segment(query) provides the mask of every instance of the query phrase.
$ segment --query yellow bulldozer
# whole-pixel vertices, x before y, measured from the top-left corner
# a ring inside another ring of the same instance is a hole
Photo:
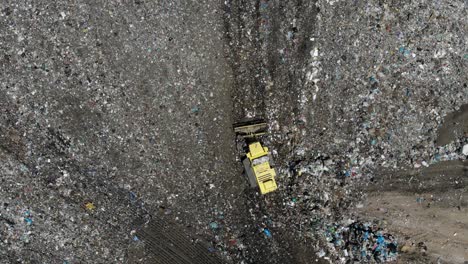
[[[268,148],[262,145],[259,139],[260,136],[266,134],[267,130],[267,125],[263,119],[250,119],[234,124],[234,132],[246,142],[242,158],[242,163],[243,163],[246,175],[252,188],[258,187],[262,195],[277,190],[277,185],[275,179],[277,174],[274,166],[274,162]]]

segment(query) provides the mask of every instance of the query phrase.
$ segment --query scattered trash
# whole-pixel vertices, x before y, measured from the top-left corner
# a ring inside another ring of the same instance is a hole
[[[387,213],[388,211],[388,209],[384,208],[379,208],[378,210],[383,213]]]
[[[399,251],[402,253],[410,254],[414,253],[419,250],[419,251],[422,255],[426,255],[427,251],[427,247],[425,243],[423,242],[422,241],[416,244],[413,242],[409,240],[408,239],[400,249]]]
[[[133,203],[137,200],[137,196],[134,192],[130,191],[129,194],[129,198],[132,203]]]
[[[209,225],[212,230],[214,230],[218,228],[218,223],[216,222],[211,222]]]
[[[229,244],[231,247],[236,245],[237,244],[237,240],[235,239],[230,239],[229,242]]]
[[[270,229],[264,228],[263,231],[265,235],[269,238],[273,237],[272,236],[270,231],[268,230]]]
[[[31,216],[31,212],[28,210],[27,209],[24,213],[24,221],[25,221],[27,225],[32,225],[33,223],[32,217]]]
[[[22,236],[21,234],[20,240],[26,244],[30,243],[30,239],[29,234],[30,236],[31,232],[28,232],[24,233]]]
[[[94,204],[92,202],[88,202],[85,204],[85,208],[90,211],[92,211],[96,208]]]
[[[368,261],[372,259],[378,263],[385,262],[396,261],[398,254],[397,249],[398,245],[395,238],[391,235],[383,232],[382,230],[371,223],[355,222],[349,225],[345,226],[334,224],[328,226],[325,231],[324,234],[329,244],[330,249],[342,255],[345,259],[352,260]]]
[[[27,217],[24,218],[24,219],[27,224],[28,225],[32,225],[33,221],[31,218]]]
[[[211,254],[212,253],[216,252],[216,249],[212,247],[209,247],[208,250]]]
[[[468,156],[468,144],[465,144],[463,147],[462,153],[464,154],[462,155]]]
[[[220,220],[224,219],[224,213],[222,212],[218,212],[218,219],[220,219]]]
[[[403,253],[409,253],[414,251],[414,246],[408,245],[403,245],[400,250]]]
[[[199,111],[199,110],[198,106],[196,106],[192,108],[191,111],[193,113],[198,113]]]
[[[408,49],[404,47],[400,47],[399,50],[400,53],[406,56],[410,55],[411,53],[412,52]]]
[[[132,238],[132,240],[136,242],[140,240],[139,239],[137,235],[136,234],[136,230],[132,230],[130,233],[130,235]]]

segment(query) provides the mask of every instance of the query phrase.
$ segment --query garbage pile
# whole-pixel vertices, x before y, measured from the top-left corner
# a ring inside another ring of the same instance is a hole
[[[324,165],[321,160],[309,163],[305,162],[302,164],[297,164],[290,173],[288,181],[280,187],[283,194],[283,203],[284,205],[283,212],[279,217],[293,227],[298,236],[312,236],[318,226],[328,221],[334,220],[337,212],[350,206],[352,199],[347,200],[352,194],[350,185],[341,186],[340,181],[335,175],[335,167]]]
[[[432,164],[443,161],[458,160],[463,160],[467,159],[468,155],[468,137],[464,137],[454,141],[446,145],[435,148],[435,152],[432,156],[431,161],[430,159],[430,164]],[[415,167],[417,166],[415,163]]]
[[[32,176],[29,168],[6,154],[0,149],[0,158],[4,163],[0,172],[2,183],[0,189],[1,196],[0,201],[0,263],[29,263],[34,260],[43,263],[95,263],[97,256],[109,263],[117,263],[123,261],[122,255],[128,246],[133,244],[127,232],[136,214],[135,210],[131,210],[124,201],[114,202],[126,197],[115,192],[111,198],[104,195],[91,196],[94,192],[85,189],[83,194],[76,191],[71,193],[63,192],[57,192],[64,186],[59,186],[59,181],[68,182],[73,175],[64,174],[48,186],[52,191],[46,192],[42,191],[45,187],[43,182]],[[49,253],[47,249],[55,249]]]
[[[368,222],[361,222],[357,221],[347,225],[334,224],[328,225],[322,235],[323,235],[328,243],[328,249],[330,253],[337,256],[341,263],[357,262],[362,263],[379,263],[396,261],[398,254],[397,250],[398,244],[395,238],[390,234],[386,233],[375,224]],[[325,252],[323,250],[318,253],[319,256],[325,256]]]
[[[463,25],[467,24],[466,1],[409,1],[405,2],[324,0],[304,1],[226,1],[223,9],[213,0],[185,3],[178,1],[116,1],[112,3],[71,5],[63,0],[32,4],[17,1],[2,5],[0,14],[5,52],[0,63],[3,68],[0,85],[0,262],[114,263],[127,261],[127,248],[140,242],[133,225],[138,199],[148,203],[148,211],[161,213],[206,240],[214,238],[212,250],[233,263],[292,263],[279,258],[290,253],[286,245],[302,246],[319,250],[320,246],[307,242],[327,230],[326,225],[347,219],[346,212],[362,195],[352,182],[371,178],[378,169],[426,166],[433,162],[466,158],[468,150],[466,139],[437,148],[433,142],[444,116],[466,103],[468,92],[465,75],[468,59]],[[266,198],[251,194],[235,160],[231,120],[250,114],[263,114],[271,124],[270,145],[279,158],[278,192]],[[372,227],[365,241],[366,228],[341,225],[335,228],[341,237],[348,229],[345,242],[326,250],[343,259],[390,260],[393,256],[392,239]],[[231,55],[233,67],[224,59]]]
[[[448,6],[443,2],[428,3],[417,1],[403,5],[383,4],[379,1],[327,1],[317,1],[320,11],[317,18],[317,33],[310,39],[312,50],[309,59],[310,65],[304,67],[306,76],[317,72],[317,60],[323,75],[304,84],[308,90],[314,92],[311,102],[304,107],[302,113],[305,123],[303,149],[343,153],[349,166],[349,174],[362,175],[359,171],[362,167],[374,169],[378,167],[393,169],[413,168],[428,162],[438,147],[433,143],[446,114],[459,110],[468,97],[466,80],[460,72],[466,72],[466,53],[464,44],[456,44],[462,30],[444,31],[452,23],[466,24],[466,17],[462,12],[466,7],[466,3],[458,2]],[[400,10],[405,10],[409,14],[402,20]]]

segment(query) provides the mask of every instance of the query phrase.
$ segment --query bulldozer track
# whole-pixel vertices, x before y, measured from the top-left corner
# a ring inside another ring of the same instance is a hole
[[[443,162],[418,170],[412,170],[382,173],[376,178],[377,182],[382,182],[382,184],[369,185],[365,190],[372,191],[382,191],[396,189],[400,191],[407,191],[412,192],[416,190],[419,191],[431,191],[444,192],[448,190],[459,189],[466,188],[468,181],[468,164],[466,160],[464,161],[449,161]],[[424,182],[424,185],[419,184]]]
[[[196,264],[201,263],[211,264],[222,263],[217,257],[209,254],[208,249],[196,242],[192,242],[190,238],[182,233],[176,225],[160,217],[150,214],[144,207],[144,205],[138,204],[138,200],[133,202],[128,199],[124,199],[120,204],[130,203],[131,210],[137,217],[134,223],[136,225],[137,235],[145,244],[147,251],[151,256],[151,261],[146,263],[173,263],[177,264],[190,263]],[[113,192],[120,194],[119,197],[129,197],[129,192],[119,189],[114,189]]]

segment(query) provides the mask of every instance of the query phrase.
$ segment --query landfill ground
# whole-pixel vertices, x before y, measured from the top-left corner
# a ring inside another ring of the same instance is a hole
[[[223,1],[127,0],[106,1],[70,0],[15,1],[2,0],[0,10],[0,264],[21,263],[282,263],[468,263],[468,234],[468,0],[409,1],[305,0],[278,1],[256,0]],[[276,164],[278,190],[263,196],[249,186],[240,160],[242,141],[234,134],[232,124],[246,117],[263,117],[268,124],[268,134],[259,138],[271,151]],[[343,235],[353,223],[364,223],[357,232],[366,233],[352,242]],[[396,244],[395,252],[388,249]]]
[[[366,219],[379,219],[388,230],[402,239],[402,249],[405,253],[401,255],[403,263],[419,260],[423,263],[435,263],[439,260],[443,260],[447,263],[463,263],[468,257],[468,218],[467,209],[468,201],[466,184],[468,167],[468,162],[452,161],[438,164],[417,172],[401,172],[386,176],[383,184],[377,189],[370,190],[362,208],[357,209],[357,214]],[[422,241],[427,249],[418,246]],[[412,179],[408,185],[408,178]],[[447,178],[454,181],[447,181]]]

